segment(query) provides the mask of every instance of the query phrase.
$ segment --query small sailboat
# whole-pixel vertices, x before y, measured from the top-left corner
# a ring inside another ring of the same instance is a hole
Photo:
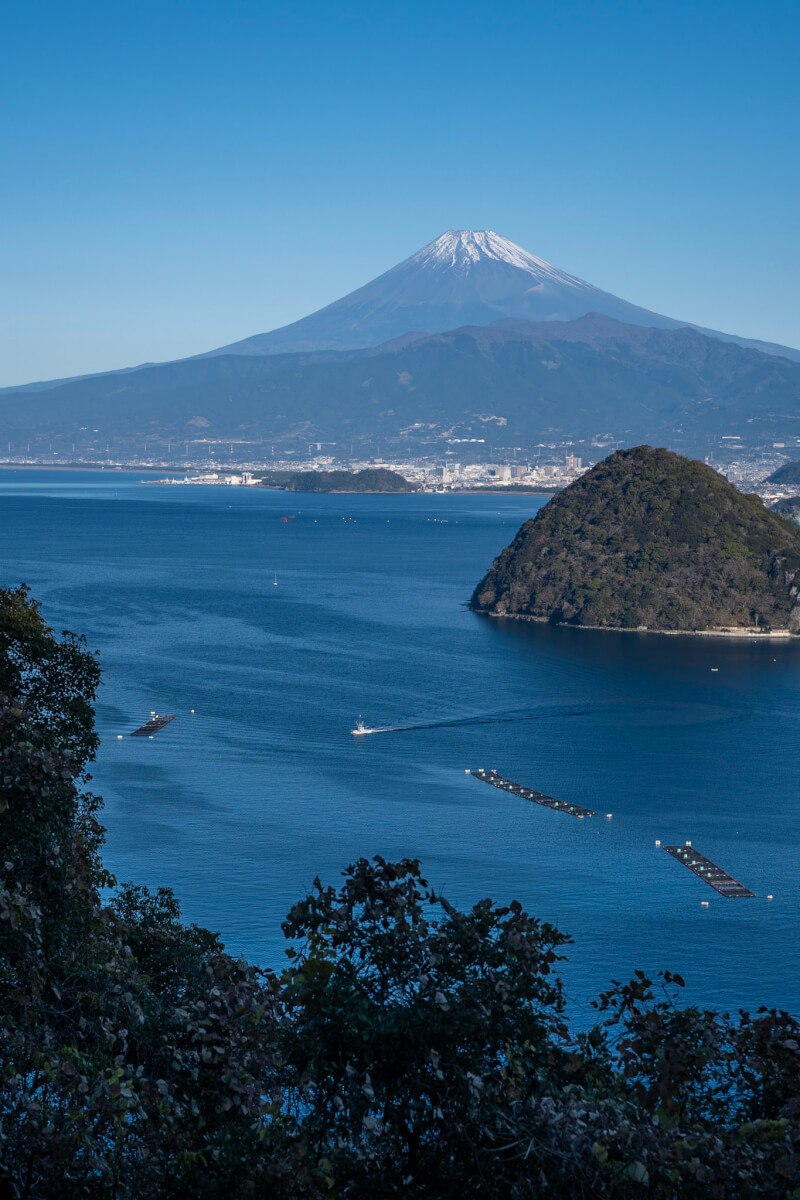
[[[278,585],[277,575],[275,575],[274,578],[273,582],[273,586],[277,587]]]

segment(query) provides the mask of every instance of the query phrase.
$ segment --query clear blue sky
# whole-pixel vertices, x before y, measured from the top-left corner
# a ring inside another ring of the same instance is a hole
[[[494,229],[555,264],[642,306],[728,331],[800,346],[800,15],[795,3],[698,0],[454,3],[449,0],[276,3],[248,0],[131,0],[121,4],[16,0],[5,5],[0,42],[0,228],[0,385],[189,355],[294,320],[365,282],[450,227]]]

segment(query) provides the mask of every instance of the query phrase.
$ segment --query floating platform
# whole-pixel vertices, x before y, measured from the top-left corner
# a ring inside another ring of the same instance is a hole
[[[169,723],[175,719],[175,714],[166,714],[168,715],[155,714],[150,720],[143,725],[132,732],[129,736],[147,737],[152,736],[163,728]]]
[[[501,776],[495,770],[487,771],[480,768],[469,772],[474,777],[495,787],[551,809],[581,818],[588,817],[595,815],[595,811],[584,807],[559,800],[540,792],[509,780]]]
[[[755,897],[755,893],[737,881],[709,859],[688,845],[664,846],[664,850],[686,866],[696,875],[722,895],[729,898],[740,898]]]

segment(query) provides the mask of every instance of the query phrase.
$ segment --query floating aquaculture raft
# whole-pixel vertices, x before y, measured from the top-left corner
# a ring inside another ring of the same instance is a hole
[[[476,778],[500,789],[548,808],[581,818],[595,815],[595,811],[584,807],[559,800],[540,792],[509,780],[499,775],[497,771],[491,770],[476,769],[469,772]]]
[[[755,897],[755,893],[737,881],[706,857],[688,845],[664,846],[664,850],[686,866],[694,873],[722,895],[731,898]]]
[[[130,736],[135,736],[146,737],[151,736],[162,729],[175,718],[175,714],[167,715],[156,714],[146,723],[132,732]]]

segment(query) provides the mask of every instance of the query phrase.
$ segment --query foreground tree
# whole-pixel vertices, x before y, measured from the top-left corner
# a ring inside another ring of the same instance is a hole
[[[292,910],[284,927],[288,937],[302,939],[294,968],[285,975],[283,998],[289,1020],[282,1041],[283,1056],[309,1139],[323,1154],[333,1184],[347,1178],[349,1195],[463,1195],[485,1168],[486,1122],[506,1087],[511,1052],[518,1056],[516,1067],[537,1092],[563,1079],[566,1041],[561,981],[551,972],[566,937],[525,914],[518,902],[502,908],[484,900],[464,914],[428,887],[415,860],[392,864],[377,857],[372,864],[363,859],[345,872],[345,885],[337,891],[316,881],[313,892]]]
[[[269,1106],[276,991],[264,973],[225,954],[217,936],[180,922],[177,902],[169,891],[124,886],[109,907],[100,893],[115,883],[101,865],[100,800],[85,791],[85,769],[96,748],[92,705],[99,678],[98,663],[80,638],[55,638],[24,589],[0,592],[0,1044],[0,1194],[16,1197],[138,1197],[229,1195],[230,1180],[257,1155],[262,1117]]]
[[[283,1072],[304,1134],[334,1194],[351,1197],[612,1197],[634,1195],[727,1199],[800,1196],[800,1024],[788,1014],[766,1010],[734,1019],[678,1003],[683,980],[666,972],[654,983],[639,972],[629,984],[616,984],[596,1002],[602,1022],[586,1033],[572,1034],[565,1019],[562,986],[554,971],[567,937],[529,917],[516,902],[504,908],[485,900],[463,914],[428,887],[416,862],[387,863],[380,858],[348,868],[338,891],[316,883],[310,895],[292,910],[283,928],[299,944],[294,967],[284,978]]]
[[[482,901],[463,913],[428,886],[416,861],[358,860],[337,889],[317,882],[286,918],[290,965],[280,978],[227,955],[217,935],[183,921],[172,892],[114,883],[101,864],[100,801],[85,790],[96,741],[92,712],[99,667],[80,638],[56,638],[23,588],[0,595],[0,1200],[243,1198],[374,1200],[383,1197],[465,1199],[654,1197],[658,1200],[784,1200],[800,1197],[800,1026],[788,1013],[767,1011],[730,1017],[680,1005],[678,976],[613,985],[597,1002],[599,1025],[577,1036],[569,1028],[557,966],[568,938],[512,905]]]

